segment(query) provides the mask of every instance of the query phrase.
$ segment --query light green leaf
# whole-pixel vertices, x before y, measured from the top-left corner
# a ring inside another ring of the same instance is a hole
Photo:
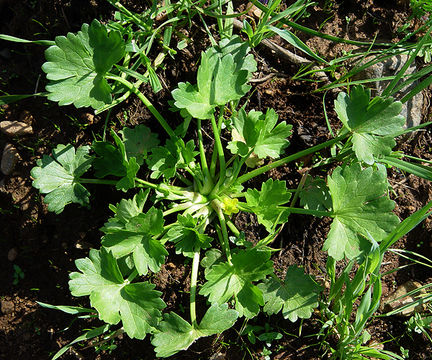
[[[168,179],[174,177],[177,169],[186,168],[194,169],[196,165],[194,160],[198,152],[194,150],[195,146],[193,140],[191,140],[185,144],[182,139],[167,139],[165,146],[160,146],[153,149],[152,153],[147,160],[147,164],[152,171],[151,178],[156,179],[162,176]]]
[[[151,332],[161,318],[161,310],[166,306],[160,297],[161,293],[154,290],[154,285],[147,282],[135,283],[130,283],[124,280],[117,263],[112,254],[101,247],[101,251],[90,250],[89,258],[79,259],[75,261],[77,267],[80,272],[74,272],[70,274],[69,288],[73,296],[85,296],[90,295],[90,303],[98,312],[100,319],[110,324],[118,324],[121,320],[125,331],[131,338],[143,339],[147,333]]]
[[[110,209],[115,213],[114,217],[109,219],[105,226],[110,223],[119,223],[123,225],[127,223],[132,218],[142,213],[143,209],[149,193],[149,189],[145,191],[142,189],[131,199],[123,199],[115,206],[110,204]]]
[[[139,125],[132,129],[127,127],[123,128],[120,132],[122,134],[123,142],[125,146],[126,153],[128,158],[136,157],[137,164],[142,165],[144,161],[147,157],[147,153],[151,151],[155,147],[159,144],[159,142],[157,134],[151,133],[150,129],[143,125]]]
[[[262,283],[258,285],[264,296],[265,305],[263,310],[269,315],[275,314],[283,309],[282,313],[285,319],[295,322],[299,318],[305,319],[310,317],[314,308],[318,306],[318,297],[321,287],[315,283],[310,276],[305,274],[302,268],[295,266],[290,266],[287,270],[284,281],[279,281],[272,278],[267,279]]]
[[[332,175],[328,177],[328,184],[332,198],[334,219],[323,248],[336,260],[340,260],[345,256],[351,259],[359,255],[361,250],[361,242],[371,237],[378,242],[385,238],[395,227],[399,222],[398,217],[392,213],[395,203],[386,196],[388,188],[387,176],[385,167],[380,165],[375,169],[371,167],[364,169],[357,163],[350,166],[336,168]]]
[[[387,98],[377,97],[370,99],[370,89],[367,89],[362,86],[354,86],[351,91],[350,96],[345,93],[340,93],[335,103],[335,110],[345,127],[353,133],[352,141],[354,150],[358,159],[370,165],[372,165],[376,159],[389,154],[396,143],[393,138],[393,134],[396,134],[402,131],[405,120],[403,116],[399,115],[402,109],[402,103],[398,101],[394,101],[392,97]]]
[[[161,331],[155,334],[153,338],[152,343],[155,347],[157,357],[168,357],[182,350],[186,350],[194,341],[201,337],[209,336],[223,332],[233,326],[237,319],[238,314],[235,310],[229,309],[227,304],[223,304],[219,305],[213,304],[207,311],[199,325],[194,326],[190,324],[174,312],[164,315],[164,320],[160,323],[159,327]]]
[[[164,223],[162,211],[152,207],[146,214],[141,213],[129,219],[124,226],[111,222],[101,229],[105,234],[102,239],[102,245],[110,251],[116,258],[120,258],[130,254],[132,255],[135,266],[140,275],[146,275],[149,270],[155,273],[159,271],[161,266],[165,261],[165,257],[168,253],[163,244],[158,240],[153,237],[163,232],[163,223]]]
[[[266,227],[267,231],[271,232],[271,230],[276,223],[282,223],[286,221],[289,214],[283,209],[279,208],[280,205],[286,204],[292,195],[287,190],[285,181],[269,179],[264,183],[263,183],[260,192],[256,189],[248,189],[245,196],[246,198],[247,204],[252,211],[257,215],[258,222]]]
[[[77,34],[69,33],[65,36],[58,36],[55,40],[56,45],[51,46],[46,50],[45,55],[47,61],[43,64],[42,68],[50,81],[47,85],[48,99],[59,102],[59,105],[68,105],[73,103],[77,108],[90,106],[97,109],[111,102],[111,89],[104,75],[124,56],[125,44],[120,33],[112,30],[108,35],[106,27],[96,20],[92,20],[91,25],[83,24],[81,30]]]
[[[37,161],[37,166],[31,170],[31,175],[34,179],[33,184],[35,188],[39,189],[42,194],[46,194],[44,201],[48,206],[48,210],[60,214],[66,205],[72,203],[77,203],[84,206],[89,204],[89,192],[79,183],[79,178],[90,168],[93,158],[88,155],[90,148],[87,146],[78,147],[76,151],[72,145],[63,145],[59,144],[52,152],[52,157],[44,155],[43,158]]]
[[[199,219],[193,217],[189,214],[184,215],[178,215],[176,224],[168,230],[164,237],[164,240],[175,242],[176,252],[177,254],[181,253],[186,256],[193,257],[194,253],[199,249],[205,249],[209,247],[210,243],[213,239],[209,236],[198,231],[198,226]]]
[[[267,157],[278,158],[284,149],[290,144],[286,138],[291,135],[292,126],[282,122],[276,126],[278,118],[276,112],[272,109],[267,110],[265,115],[261,112],[253,110],[246,114],[243,107],[233,119],[233,139],[227,146],[233,154],[238,154],[245,157],[251,150],[261,159]]]
[[[201,295],[208,296],[211,303],[216,303],[220,304],[229,301],[233,296],[236,301],[236,309],[239,313],[239,316],[254,317],[259,311],[259,307],[264,304],[261,291],[252,282],[264,279],[267,275],[273,272],[273,266],[269,251],[261,251],[255,248],[254,249],[242,250],[232,256],[232,264],[226,262],[214,264],[205,275],[207,281],[200,290]]]
[[[247,53],[249,49],[237,42],[221,42],[221,46],[210,48],[202,54],[197,76],[197,85],[193,85],[189,83],[179,83],[178,88],[171,92],[175,100],[174,105],[180,109],[186,109],[191,116],[200,119],[209,119],[213,114],[215,107],[219,105],[224,105],[230,101],[238,100],[250,90],[250,86],[246,84],[256,66],[255,62],[251,56],[240,56]]]

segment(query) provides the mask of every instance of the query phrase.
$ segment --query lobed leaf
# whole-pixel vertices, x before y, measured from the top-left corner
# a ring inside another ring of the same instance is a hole
[[[247,204],[252,211],[257,215],[258,222],[266,227],[267,231],[271,232],[273,227],[277,223],[282,223],[286,221],[288,217],[288,212],[283,209],[279,208],[279,206],[287,203],[292,195],[287,190],[285,181],[269,179],[264,183],[262,185],[260,191],[256,189],[248,189],[245,195]]]
[[[164,315],[164,320],[159,324],[160,331],[154,335],[152,343],[155,347],[157,357],[168,357],[182,350],[186,350],[194,341],[200,337],[209,336],[223,332],[233,326],[237,319],[238,314],[235,310],[229,309],[227,303],[219,305],[213,304],[207,311],[199,325],[192,325],[173,312]]]
[[[242,108],[232,120],[233,124],[233,139],[227,146],[233,154],[237,154],[241,156],[246,156],[251,150],[258,158],[263,159],[267,157],[278,158],[284,149],[290,144],[286,138],[291,135],[292,125],[287,125],[285,121],[277,125],[278,117],[276,113],[273,109],[267,110],[266,114],[253,110],[246,114],[245,110]]]
[[[188,257],[193,257],[194,253],[199,249],[205,249],[209,247],[210,243],[213,239],[209,236],[198,231],[197,227],[199,219],[193,217],[189,214],[177,216],[177,222],[167,232],[164,237],[164,240],[175,242],[176,252],[177,254],[181,253]]]
[[[269,251],[261,251],[255,248],[253,249],[241,250],[237,253],[233,255],[231,263],[227,262],[219,263],[214,264],[205,274],[207,281],[200,290],[200,294],[207,296],[212,304],[216,303],[220,304],[229,301],[233,296],[236,301],[235,309],[239,312],[239,316],[244,316],[250,318],[258,314],[260,306],[264,305],[263,295],[257,286],[252,283],[255,281],[264,279],[267,275],[273,272],[273,267]]]
[[[406,119],[400,113],[402,109],[402,103],[398,101],[394,101],[392,97],[387,98],[377,97],[370,99],[370,90],[361,86],[354,86],[351,91],[350,96],[345,93],[340,93],[335,103],[335,110],[345,127],[353,133],[352,140],[353,148],[356,155],[359,160],[371,165],[380,157],[390,154],[392,149],[396,144],[394,139],[394,135],[402,131]]]
[[[55,45],[49,47],[45,52],[46,61],[41,68],[47,75],[49,82],[46,87],[49,100],[56,101],[61,105],[74,104],[77,108],[90,106],[96,109],[112,102],[111,89],[105,77],[106,73],[125,55],[125,44],[119,32],[111,30],[108,34],[106,27],[94,19],[91,24],[83,24],[78,34],[69,33],[65,36],[58,36],[55,40]]]
[[[195,146],[193,140],[188,141],[186,145],[182,139],[167,139],[165,146],[160,146],[155,148],[147,160],[147,164],[152,171],[151,178],[156,179],[162,176],[168,179],[174,177],[177,169],[185,168],[194,169],[196,165],[194,160],[198,152],[194,150]]]
[[[362,170],[361,165],[357,163],[350,166],[336,168],[332,175],[328,177],[328,185],[332,199],[334,219],[323,248],[336,260],[340,260],[345,256],[351,259],[359,255],[364,242],[371,237],[378,242],[384,239],[396,226],[399,222],[398,217],[392,213],[395,203],[386,196],[388,186],[386,170],[384,166],[380,165],[375,169],[371,167]]]
[[[263,294],[265,303],[264,310],[268,315],[275,314],[282,310],[282,314],[284,318],[294,322],[299,318],[305,319],[311,316],[314,308],[318,307],[318,294],[322,288],[308,275],[306,275],[302,269],[295,266],[290,266],[287,270],[284,281],[275,280],[274,278],[267,279],[262,283],[258,285]]]
[[[111,222],[101,229],[105,234],[102,239],[102,245],[110,251],[116,259],[132,254],[134,264],[137,270],[140,275],[146,275],[149,270],[155,273],[159,271],[161,266],[165,261],[165,257],[168,253],[163,244],[154,237],[163,232],[163,223],[164,223],[162,211],[152,207],[146,214],[140,213],[128,219],[126,223],[120,224]]]
[[[76,150],[71,144],[65,145],[59,144],[52,152],[52,157],[45,155],[37,161],[37,166],[31,170],[31,175],[34,179],[33,184],[35,188],[39,189],[42,194],[46,194],[44,201],[48,206],[48,210],[57,214],[61,213],[66,205],[72,203],[77,203],[84,206],[89,204],[89,193],[85,187],[80,184],[80,178],[91,166],[93,159],[89,154],[90,147],[86,146],[78,147]]]
[[[101,247],[101,251],[90,250],[89,258],[78,259],[74,262],[80,272],[74,272],[70,274],[69,288],[73,296],[90,296],[90,303],[98,312],[100,319],[110,324],[118,324],[121,320],[125,331],[131,338],[143,339],[147,333],[151,332],[162,317],[160,310],[166,306],[160,297],[161,293],[154,290],[155,285],[146,282],[130,283],[124,280],[116,260],[110,252]]]
[[[191,116],[200,119],[209,119],[213,115],[215,107],[239,99],[247,93],[251,88],[247,83],[256,67],[256,63],[251,55],[246,55],[249,50],[248,46],[243,44],[236,38],[231,41],[222,41],[219,46],[210,48],[201,55],[201,63],[198,69],[197,78],[197,84],[193,85],[189,83],[179,83],[178,88],[171,92],[175,100],[174,105],[180,109],[186,109]]]

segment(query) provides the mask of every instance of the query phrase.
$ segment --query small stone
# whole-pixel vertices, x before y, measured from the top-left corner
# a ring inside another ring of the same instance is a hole
[[[1,300],[0,308],[2,313],[5,315],[11,314],[14,310],[14,303],[11,301],[5,300]]]
[[[31,126],[25,123],[18,121],[4,121],[0,122],[0,131],[6,135],[9,136],[16,136],[29,135],[33,134],[33,130]]]
[[[247,6],[248,9],[249,7],[248,15],[252,17],[254,17],[258,19],[261,17],[262,13],[262,11],[250,2],[249,2]]]
[[[81,115],[81,119],[85,121],[90,125],[92,125],[94,121],[94,117],[96,117],[92,114],[90,113],[85,113]]]
[[[394,293],[390,294],[387,298],[383,299],[384,311],[389,312],[416,301],[426,294],[425,288],[420,290],[408,296],[407,294],[410,292],[421,288],[423,286],[421,284],[415,281],[407,281],[407,282],[399,286]],[[404,316],[409,316],[416,312],[422,312],[426,309],[424,304],[420,304],[416,306],[412,306],[408,307],[398,314]]]
[[[394,75],[398,73],[409,59],[409,55],[405,54],[400,54],[390,57],[383,61],[370,66],[353,77],[356,80],[367,78],[368,79],[375,79]],[[420,125],[422,118],[422,111],[424,103],[424,97],[422,92],[420,92],[402,105],[402,109],[401,113],[406,119],[405,127],[414,127]],[[390,80],[380,81],[371,82],[368,86],[372,87],[372,96],[380,96],[389,84]],[[412,83],[403,87],[399,92],[393,96],[397,99],[401,99],[418,85],[418,80]],[[405,71],[404,77],[411,75],[417,72],[417,68],[414,61]],[[370,56],[363,61],[362,65],[372,59]]]
[[[3,174],[6,175],[10,175],[13,171],[18,160],[18,152],[16,148],[11,144],[6,144],[5,148],[4,148],[1,160],[0,168]]]
[[[7,256],[9,261],[13,262],[16,258],[18,254],[18,252],[16,248],[11,248],[8,252],[8,256]]]

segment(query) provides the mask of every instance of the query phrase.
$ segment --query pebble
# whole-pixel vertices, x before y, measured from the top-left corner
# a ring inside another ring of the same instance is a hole
[[[17,121],[4,121],[0,122],[0,131],[6,135],[11,137],[14,136],[30,135],[33,134],[33,128],[29,125],[23,122]]]
[[[2,313],[5,315],[11,314],[14,310],[14,305],[13,301],[3,300],[5,299],[1,300],[0,308]]]
[[[5,175],[10,175],[13,171],[18,160],[19,155],[17,149],[11,144],[6,144],[4,148],[1,160],[0,166],[1,172]]]
[[[7,256],[9,261],[13,262],[16,258],[18,254],[18,252],[16,248],[12,248],[8,251],[8,255]]]
[[[425,289],[419,290],[411,295],[407,296],[405,295],[412,291],[420,288],[423,286],[418,282],[410,280],[399,286],[394,293],[391,294],[382,301],[384,305],[384,311],[387,312],[395,310],[403,306],[414,302],[426,293]],[[415,312],[422,312],[426,309],[424,304],[420,304],[416,306],[411,306],[405,309],[396,315],[411,316]]]

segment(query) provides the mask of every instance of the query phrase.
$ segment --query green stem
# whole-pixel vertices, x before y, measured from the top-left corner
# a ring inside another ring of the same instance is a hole
[[[199,266],[200,257],[200,253],[199,251],[195,251],[193,259],[192,268],[191,280],[190,297],[190,311],[191,323],[194,328],[197,328],[198,324],[197,325],[196,314],[196,296],[197,282]]]
[[[207,163],[203,142],[202,129],[201,124],[202,120],[201,119],[197,119],[197,127],[199,144],[199,148],[201,164],[203,172],[206,177],[211,178],[211,177]]]
[[[237,237],[241,236],[240,235],[240,231],[239,231],[231,220],[226,220],[226,223],[227,225],[230,229],[233,234]]]
[[[216,213],[219,219],[220,224],[222,232],[222,241],[226,257],[230,265],[231,263],[231,255],[230,251],[228,234],[227,230],[227,226],[224,214],[223,214],[220,202],[217,200],[212,200],[218,202],[217,206],[215,208]]]
[[[180,204],[170,209],[163,212],[163,215],[164,217],[168,215],[173,213],[178,212],[185,210],[186,210],[191,207],[191,204],[189,203],[185,204]]]
[[[318,217],[334,217],[334,213],[329,211],[324,211],[308,209],[299,208],[282,206],[277,206],[277,209],[283,211],[281,210],[286,210],[290,213],[308,215],[310,215]],[[238,205],[237,206],[240,210],[248,212],[253,212],[246,203],[240,202],[236,204]]]
[[[237,179],[236,183],[241,184],[270,170],[298,159],[305,156],[316,152],[324,148],[331,146],[336,143],[346,138],[348,135],[343,135],[323,143],[304,150],[271,163],[256,169],[241,176]]]
[[[95,179],[90,179],[80,178],[79,181],[79,183],[84,184],[97,184],[112,185],[116,185],[118,181],[119,180],[113,180]]]
[[[222,143],[220,138],[220,134],[214,116],[212,116],[211,120],[212,128],[214,133],[215,139],[215,143],[218,154],[219,164],[220,169],[219,170],[219,179],[217,185],[215,186],[215,190],[217,190],[218,186],[223,183],[225,179],[226,169],[226,165],[223,148]]]
[[[123,78],[115,75],[106,75],[106,79],[111,79],[119,82],[124,85],[139,98],[150,111],[153,114],[170,137],[175,137],[175,134],[173,130],[163,117],[157,110],[149,100],[145,97],[143,93],[136,88],[134,84]]]
[[[154,189],[161,192],[165,192],[168,191],[174,194],[181,195],[179,196],[184,196],[187,191],[179,187],[174,186],[166,184],[154,184],[150,182],[143,180],[139,178],[135,178],[134,180],[145,187]]]

